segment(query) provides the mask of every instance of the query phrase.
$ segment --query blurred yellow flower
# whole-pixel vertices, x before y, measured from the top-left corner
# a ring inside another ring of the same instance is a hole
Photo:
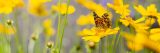
[[[144,47],[144,43],[146,42],[147,38],[147,36],[148,34],[141,32],[137,32],[135,35],[126,33],[123,34],[123,37],[127,40],[127,44],[129,45],[127,45],[129,49],[136,51],[139,51],[143,49]]]
[[[78,3],[82,5],[88,9],[97,13],[99,17],[100,16],[101,16],[105,13],[107,13],[107,11],[101,4],[97,4],[94,2],[92,1],[94,0],[77,0]]]
[[[160,52],[160,42],[157,42],[157,41],[153,40],[155,38],[155,39],[157,39],[157,37],[159,37],[159,36],[156,36],[156,37],[150,37],[149,39],[148,36],[153,36],[151,35],[152,34],[152,32],[156,32],[157,33],[159,31],[159,29],[153,29],[153,30],[151,30],[149,33],[148,31],[145,30],[143,30],[143,32],[138,32],[135,35],[129,34],[129,33],[123,33],[123,35],[122,36],[127,40],[128,43],[128,45],[127,45],[129,49],[134,50],[134,51],[139,51],[142,50],[145,47],[145,48],[148,48],[156,52],[158,52],[159,53]],[[152,38],[154,38],[152,39]],[[142,30],[141,31],[142,31]],[[154,34],[155,35],[155,34]],[[157,34],[158,35],[158,34]],[[158,38],[159,39],[159,38]]]
[[[8,14],[12,12],[14,8],[19,6],[24,3],[23,2],[22,0],[0,0],[0,14]]]
[[[24,4],[23,0],[15,0],[17,1],[14,0],[13,3],[15,3],[16,7],[23,7],[24,5]]]
[[[30,14],[32,14],[36,16],[44,16],[48,15],[48,13],[47,9],[44,8],[46,8],[44,4],[51,1],[52,0],[29,0],[28,10]]]
[[[81,38],[85,40],[86,41],[97,42],[101,41],[99,40],[104,37],[112,34],[116,34],[118,32],[119,28],[120,27],[117,27],[113,29],[107,28],[109,29],[103,30],[105,29],[98,29],[94,27],[90,29],[85,29],[77,33],[81,36],[83,37]]]
[[[68,10],[67,8],[67,4],[66,3],[62,3],[62,4],[55,6],[54,4],[52,7],[52,11],[56,11],[63,15],[67,13],[67,14],[72,14],[76,11],[75,10],[74,6],[70,5],[68,6]],[[68,11],[69,12],[67,12],[67,11]]]
[[[107,3],[107,6],[113,9],[114,11],[115,9],[115,12],[121,15],[121,18],[123,18],[130,15],[130,11],[129,8],[128,10],[129,6],[128,4],[123,4],[123,0],[114,0],[114,3],[113,4],[109,3]]]
[[[51,36],[55,34],[55,32],[54,28],[50,28],[52,27],[48,28],[44,28],[44,32],[46,36]]]
[[[1,23],[0,24],[0,33],[2,34],[11,35],[15,34],[16,31],[14,27],[12,26],[6,26]]]
[[[45,21],[44,19],[43,26],[45,35],[50,36],[52,36],[55,32],[54,28],[52,26],[52,20],[50,19],[46,19]]]
[[[48,28],[52,27],[52,20],[50,19],[46,19],[45,21],[44,19],[43,26],[44,28]]]
[[[127,44],[127,46],[130,50],[139,51],[143,49],[143,46],[130,41],[128,41]]]
[[[14,6],[13,1],[7,0],[0,0],[0,14],[8,14],[12,12],[15,5]]]
[[[80,25],[86,25],[91,24],[95,24],[93,15],[90,13],[87,15],[81,15],[77,20],[77,24]]]
[[[151,21],[147,21],[146,24],[151,25],[154,23],[156,18],[158,18],[158,22],[160,25],[160,18],[159,20],[160,16],[160,12],[159,14],[156,8],[156,5],[154,4],[152,4],[148,6],[146,10],[142,5],[134,6],[135,10],[139,12],[142,16],[143,17],[139,19],[135,22],[141,22],[148,19],[149,20]],[[150,18],[152,19],[149,19]]]
[[[121,23],[127,27],[130,25],[130,26],[134,27],[136,31],[138,30],[142,30],[140,29],[145,30],[149,29],[149,26],[145,24],[147,23],[138,23],[130,17],[128,15],[126,18],[122,18],[121,17],[120,22],[123,22]]]

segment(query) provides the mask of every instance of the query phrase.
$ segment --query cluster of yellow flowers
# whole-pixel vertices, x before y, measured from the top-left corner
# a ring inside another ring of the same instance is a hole
[[[51,0],[28,0],[28,2],[27,9],[29,13],[35,16],[45,16],[50,15],[48,14],[52,11],[60,13],[61,14],[63,15],[67,13],[70,14],[74,13],[75,12],[75,8],[71,5],[67,5],[66,3],[62,3],[61,5],[52,5],[51,10],[51,11],[46,11],[48,10],[47,9],[45,5],[45,3],[53,1]],[[4,14],[7,15],[13,12],[13,10],[18,9],[16,8],[21,8],[25,6],[25,4],[23,0],[0,0],[0,15],[1,13],[4,17]],[[43,24],[44,28],[46,29],[45,32],[47,35],[52,35],[53,32],[54,34],[54,31],[51,25],[52,25],[52,19],[46,19]],[[3,34],[5,28],[7,28],[7,31],[11,29],[9,27],[9,29],[2,24],[1,23],[1,28],[0,28]],[[9,33],[11,34],[13,32]],[[12,31],[14,30],[10,30]]]
[[[48,12],[44,4],[48,2],[51,2],[53,0],[29,0],[28,3],[27,10],[28,8],[29,13],[34,15],[37,16],[47,16],[48,14]],[[13,10],[15,8],[19,7],[23,7],[24,5],[24,4],[23,0],[0,0],[0,14],[10,14]],[[54,6],[56,5],[53,5],[51,11],[57,11],[61,13],[61,14],[65,14],[68,9],[68,14],[72,14],[75,10],[75,9],[72,5],[68,7],[68,8],[67,10],[67,5],[68,4],[64,3],[60,6],[61,5]]]
[[[92,44],[100,42],[102,38],[106,37],[110,35],[116,35],[119,31],[119,35],[120,35],[126,39],[127,45],[128,48],[135,51],[139,51],[143,49],[144,48],[148,48],[160,53],[160,38],[159,36],[160,28],[154,28],[152,26],[157,20],[158,24],[158,27],[160,26],[160,14],[156,8],[156,6],[155,4],[151,4],[148,6],[146,8],[141,5],[134,5],[133,7],[137,12],[141,14],[141,18],[135,19],[130,15],[131,10],[129,8],[129,4],[125,4],[124,5],[123,0],[114,0],[113,3],[107,3],[106,6],[107,7],[106,9],[105,7],[100,4],[96,3],[92,0],[76,0],[77,2],[78,3],[89,10],[91,11],[86,15],[82,15],[77,19],[76,23],[81,26],[89,26],[96,25],[95,27],[87,28],[82,29],[84,30],[78,31],[78,35],[82,37],[83,40],[88,42]],[[50,11],[48,11],[45,5],[46,3],[51,2],[53,1],[51,0],[29,0],[28,2],[27,9],[30,14],[37,16],[47,16],[51,14],[52,12],[56,13],[55,12],[60,14],[59,17],[63,16],[64,15],[72,14],[77,10],[71,5],[68,4],[70,3],[63,3],[55,5],[52,5]],[[7,15],[13,12],[14,9],[25,6],[23,0],[0,0],[0,14],[5,15]],[[43,23],[44,34],[48,36],[52,36],[55,32],[54,28],[52,27],[53,21],[51,18],[47,18],[49,19],[45,19]],[[122,24],[121,26],[118,26],[114,27],[111,23],[111,27],[106,28],[102,25],[107,25],[106,23],[104,24],[103,22],[111,22],[112,24],[112,13],[107,8],[109,8],[113,9],[115,13],[119,14],[121,16],[117,17],[119,18],[118,22]],[[5,25],[7,24],[0,23],[0,33],[5,33],[3,34],[9,35],[14,34],[16,31],[14,27],[15,26],[9,25],[11,26]],[[96,20],[96,16],[91,12],[95,12],[99,18],[99,19],[102,18],[107,19],[109,20],[104,20],[99,22]],[[125,28],[134,29],[132,32],[125,31],[125,29],[121,28],[122,25],[125,26]],[[47,45],[51,48],[53,45],[54,44],[49,42]],[[107,14],[106,16],[108,17],[104,18],[103,14]],[[104,29],[102,29],[97,27],[97,25],[101,27]],[[61,24],[62,20],[58,23]],[[33,39],[36,39],[34,36]],[[66,18],[65,22],[67,20]],[[60,34],[59,32],[58,34]]]
[[[28,6],[28,10],[30,13],[37,16],[47,16],[49,14],[49,11],[48,12],[44,4],[48,2],[51,2],[52,0],[40,0],[40,1],[39,0],[29,0],[29,6]],[[68,13],[68,14],[72,14],[75,11],[75,8],[71,5],[69,5],[67,10],[67,4],[66,3],[62,3],[61,5],[52,5],[51,10],[50,12],[58,12],[63,15],[64,14]],[[67,11],[68,10],[68,11]]]
[[[113,28],[115,29],[109,28],[105,30],[101,29],[97,29],[96,27],[92,27],[91,29],[83,29],[83,30],[78,32],[78,34],[82,36],[85,41],[97,42],[101,41],[99,40],[104,37],[112,34],[116,34],[118,32],[119,28],[120,27]],[[97,4],[91,0],[77,0],[77,2],[81,4],[88,9],[97,13],[99,17],[100,15],[101,17],[104,13],[108,13],[109,15],[108,17],[111,21],[112,17],[111,13],[106,10],[102,5],[98,4]],[[77,19],[77,24],[80,25],[95,24],[94,18],[92,13],[87,14],[89,15],[83,16],[85,15],[80,16],[78,20]]]
[[[124,26],[133,28],[135,29],[134,31],[136,32],[131,32],[131,33],[123,31],[120,32],[123,37],[127,40],[127,44],[128,48],[132,49],[130,50],[138,51],[142,50],[144,47],[147,48],[149,48],[156,51],[156,52],[160,52],[160,41],[159,43],[160,39],[159,34],[160,30],[159,30],[160,28],[153,28],[151,27],[155,22],[157,20],[159,24],[160,22],[160,18],[159,20],[160,14],[160,12],[159,14],[156,8],[156,5],[154,4],[149,5],[146,10],[142,5],[140,5],[134,6],[134,9],[139,12],[142,16],[142,17],[136,20],[133,20],[131,16],[130,15],[131,10],[127,9],[129,8],[129,6],[128,4],[124,4],[123,1],[124,0],[114,0],[114,1],[113,5],[112,3],[107,3],[107,7],[111,8],[112,9],[118,14],[120,14],[120,17],[119,22],[121,22]],[[80,34],[84,40],[89,41],[95,42],[99,42],[101,38],[107,36],[105,35],[116,34],[119,30],[119,28],[118,27],[113,29],[106,29],[105,33],[103,30],[103,32],[96,29],[96,27],[94,27],[89,30],[90,29],[84,29],[84,30],[79,32],[79,36]],[[106,10],[105,9],[102,5],[94,3],[92,0],[77,0],[79,4],[81,4],[85,7],[93,12],[93,11],[97,13],[100,17],[101,16],[105,13],[107,13],[112,14],[110,13]],[[94,23],[94,18],[91,14],[90,16],[91,12],[89,15],[85,16],[83,15],[78,18],[77,23],[79,25],[95,24]],[[80,21],[80,20],[84,20],[85,21]]]

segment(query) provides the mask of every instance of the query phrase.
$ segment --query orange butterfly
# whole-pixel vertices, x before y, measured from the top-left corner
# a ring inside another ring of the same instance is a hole
[[[104,29],[111,28],[111,20],[108,18],[109,16],[110,15],[106,13],[101,16],[103,17],[99,17],[95,12],[93,12],[94,20],[95,20],[95,24],[97,28]]]

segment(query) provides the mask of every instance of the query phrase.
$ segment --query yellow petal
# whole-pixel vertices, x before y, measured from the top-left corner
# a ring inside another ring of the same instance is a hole
[[[129,21],[124,19],[120,19],[120,23],[121,21],[123,25],[127,26],[131,23]]]
[[[123,0],[114,0],[114,5],[123,5]]]
[[[151,34],[149,37],[150,39],[156,41],[160,41],[160,33],[153,33],[155,34]]]
[[[151,5],[147,7],[148,14],[149,13],[156,13],[157,11],[155,4],[151,4]]]
[[[98,36],[86,36],[81,39],[84,39],[86,41],[99,42],[100,41],[100,37]]]
[[[91,24],[95,24],[93,15],[89,14],[87,15],[82,15],[78,18],[76,22],[77,22],[78,25],[86,25]]]
[[[143,49],[143,46],[135,43],[133,42],[127,42],[127,44],[128,48],[134,51],[139,51]]]
[[[145,15],[146,15],[147,11],[142,5],[137,5],[139,6],[134,6],[135,10],[139,12],[140,14]]]
[[[87,29],[83,29],[83,30],[78,33],[78,34],[82,36],[95,35],[95,31]]]
[[[106,29],[108,30],[104,33],[108,35],[114,34],[117,34],[120,28],[118,27],[117,27],[113,29]]]
[[[145,33],[137,33],[135,37],[135,42],[139,44],[144,44],[145,40],[146,42],[147,37]]]
[[[155,29],[151,29],[150,32],[151,34],[156,33],[160,33],[160,28],[153,28]]]
[[[56,7],[55,5],[52,5],[52,11],[55,11],[61,13],[62,15],[66,14],[66,13],[71,14],[75,12],[75,8],[71,5],[69,5],[67,10],[67,4],[66,3],[62,3],[61,5],[57,5]],[[68,11],[67,11],[68,10]]]
[[[144,21],[146,18],[144,17],[142,17],[138,19],[134,22],[137,23]]]

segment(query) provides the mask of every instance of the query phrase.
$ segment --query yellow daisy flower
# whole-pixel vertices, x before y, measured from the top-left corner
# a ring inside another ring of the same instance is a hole
[[[151,25],[155,22],[155,18],[159,19],[158,20],[158,23],[160,23],[160,18],[159,20],[160,16],[160,12],[159,14],[156,8],[156,5],[154,4],[152,4],[148,6],[146,10],[142,5],[134,6],[135,10],[137,10],[142,16],[143,17],[139,19],[135,22],[141,22],[148,19],[151,21],[147,21],[147,23],[145,24]]]
[[[132,18],[128,16],[129,17],[123,18],[122,19],[121,17],[120,22],[122,22],[123,25],[127,27],[129,26],[129,25],[133,27],[137,30],[141,30],[141,29],[145,30],[149,29],[149,26],[145,24],[147,23],[138,23],[132,19]]]
[[[46,16],[48,13],[46,9],[45,8],[44,4],[51,1],[52,0],[29,0],[28,10],[30,14],[32,14],[36,16]]]
[[[54,28],[50,27],[51,28],[44,28],[44,32],[46,36],[51,36],[55,34],[55,32]]]
[[[23,6],[23,1],[21,0],[0,0],[0,14],[10,14],[16,6],[17,7]]]
[[[14,0],[13,3],[15,3],[16,7],[23,7],[24,5],[24,4],[23,0],[15,0],[17,1]]]
[[[43,26],[45,35],[50,36],[52,36],[55,32],[54,28],[52,26],[52,20],[50,19],[46,19],[45,21],[44,19]]]
[[[12,26],[13,27],[9,26],[6,26],[1,23],[0,24],[0,33],[2,34],[11,35],[15,34],[16,31],[14,27]]]
[[[114,11],[122,16],[120,17],[123,18],[130,15],[130,11],[129,8],[128,10],[129,6],[128,4],[123,4],[123,0],[114,0],[114,3],[113,4],[109,3],[107,3],[107,5],[108,7],[114,9],[112,10],[116,10]]]
[[[107,13],[106,9],[101,5],[99,4],[95,4],[97,3],[93,2],[93,0],[77,0],[78,3],[82,5],[88,9],[97,13],[99,17],[100,16],[101,16],[105,13]]]
[[[79,32],[78,34],[83,37],[81,38],[85,40],[86,41],[97,42],[101,41],[99,40],[104,37],[112,34],[116,34],[118,32],[119,28],[120,27],[117,27],[113,29],[108,28],[107,30],[100,30],[94,27],[90,29],[85,29]]]
[[[122,35],[127,41],[128,42],[128,45],[127,45],[129,49],[134,50],[134,51],[139,51],[142,50],[143,48],[149,48],[149,49],[152,49],[154,51],[159,53],[160,52],[160,42],[154,41],[158,39],[149,34],[152,34],[151,31],[153,32],[157,32],[158,29],[153,29],[153,30],[151,30],[149,33],[148,31],[145,30],[143,30],[143,32],[138,32],[135,35],[129,34],[128,33],[123,33],[123,35]],[[148,36],[152,36],[152,37],[148,38]],[[158,35],[157,37],[159,37]],[[141,30],[142,31],[142,30]],[[154,35],[155,35],[155,34]],[[152,39],[153,38],[153,39]],[[155,38],[155,39],[154,38]]]
[[[8,14],[12,12],[15,5],[13,5],[15,4],[11,2],[13,1],[8,0],[0,0],[0,14]]]
[[[56,11],[63,15],[67,13],[66,12],[69,14],[73,14],[75,12],[75,8],[71,5],[68,6],[68,9],[67,8],[67,4],[65,3],[60,4],[62,5],[56,5],[58,6],[53,5],[52,7],[52,11]],[[66,11],[68,10],[68,12]]]
[[[44,19],[43,26],[45,28],[53,27],[52,26],[52,20],[50,19],[46,19],[45,21]]]
[[[143,33],[137,33],[136,35],[125,33],[124,32],[123,36],[127,41],[127,45],[129,49],[136,51],[139,51],[143,49],[145,47],[143,45],[147,38],[147,36]]]

